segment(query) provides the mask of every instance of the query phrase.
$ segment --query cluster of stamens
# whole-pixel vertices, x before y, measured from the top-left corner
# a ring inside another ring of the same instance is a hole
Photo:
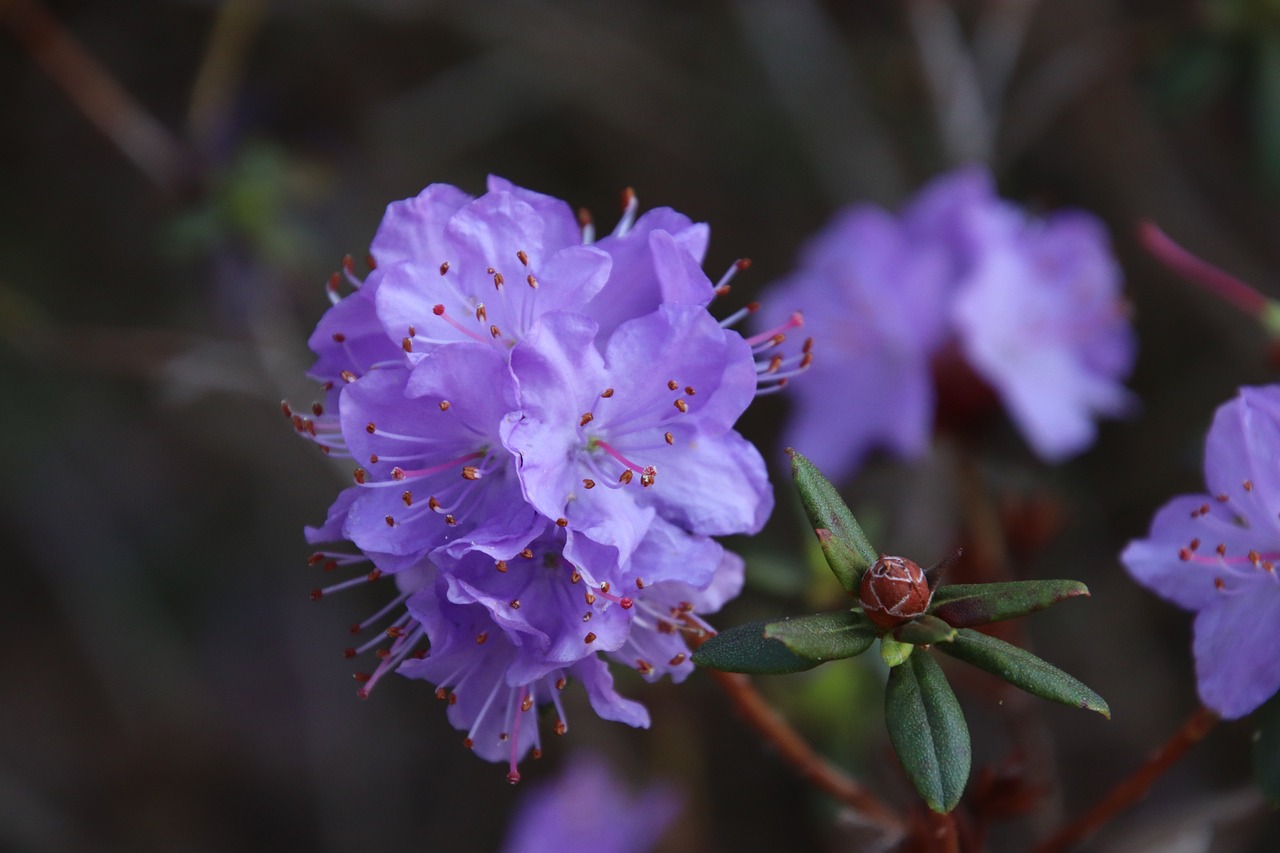
[[[1260,570],[1275,578],[1275,563],[1280,560],[1280,551],[1267,552],[1251,549],[1244,554],[1229,555],[1226,543],[1221,541],[1212,547],[1207,547],[1200,537],[1194,537],[1184,546],[1179,548],[1178,556],[1181,561],[1211,567],[1222,573],[1214,576],[1214,586],[1221,591],[1227,591],[1228,579],[1242,579],[1255,571]],[[1193,509],[1190,514],[1191,519],[1196,520],[1209,517],[1212,511],[1211,503],[1206,502]],[[1249,528],[1247,513],[1234,512],[1232,523],[1241,529]],[[1224,493],[1213,496],[1216,503],[1226,506],[1232,503],[1231,495]],[[1254,486],[1251,480],[1242,481],[1241,488],[1246,493],[1253,493]]]
[[[813,359],[812,350],[813,340],[810,336],[806,338],[799,353],[784,354],[780,351],[791,330],[802,327],[804,323],[803,314],[794,311],[785,321],[770,329],[745,339],[751,348],[756,361],[757,385],[757,396],[776,393],[785,387],[791,379],[809,369]],[[730,292],[730,282],[737,272],[750,268],[751,260],[744,258],[735,262],[716,284],[713,297],[722,297]],[[720,326],[730,328],[758,311],[760,306],[759,302],[751,302],[722,320]]]

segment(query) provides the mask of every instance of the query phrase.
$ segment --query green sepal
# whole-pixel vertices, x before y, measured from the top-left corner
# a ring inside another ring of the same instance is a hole
[[[748,674],[782,674],[804,671],[817,666],[821,661],[801,657],[791,652],[782,641],[764,637],[766,626],[773,623],[758,621],[729,628],[708,639],[693,654],[691,660],[699,666],[718,670]]]
[[[940,619],[927,613],[895,628],[892,633],[895,640],[914,645],[931,645],[936,643],[953,641],[957,635],[957,629]]]
[[[928,612],[957,628],[976,626],[1026,615],[1070,598],[1090,595],[1084,583],[1071,580],[1032,580],[982,584],[957,584],[940,587],[935,593]]]
[[[912,644],[898,641],[887,635],[880,637],[881,642],[880,651],[883,662],[891,668],[899,666],[905,662],[912,654],[915,648]]]
[[[886,690],[886,722],[893,747],[914,787],[932,810],[941,813],[950,812],[958,803],[968,779],[971,762],[970,736],[960,706],[940,667],[926,651],[911,656],[906,663],[891,669]]]
[[[1257,727],[1254,732],[1251,751],[1254,777],[1264,796],[1271,805],[1280,805],[1280,694],[1276,694],[1255,712],[1253,719]]]
[[[797,657],[818,663],[857,656],[867,650],[877,638],[877,629],[860,610],[845,610],[834,612],[795,617],[764,625],[764,639],[781,641]]]
[[[854,595],[858,593],[862,575],[878,558],[878,554],[871,546],[861,528],[835,488],[803,455],[790,449],[793,479],[799,493],[801,502],[818,538],[829,566],[844,589]]]
[[[1109,706],[1099,695],[1075,678],[1023,649],[966,627],[959,630],[957,638],[953,642],[939,644],[935,648],[987,671],[1031,694],[1067,705],[1094,711],[1110,719]]]

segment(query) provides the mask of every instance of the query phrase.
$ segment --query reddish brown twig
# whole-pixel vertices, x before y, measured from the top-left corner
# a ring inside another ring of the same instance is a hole
[[[1132,775],[1120,783],[1086,813],[1034,849],[1036,853],[1060,853],[1083,841],[1143,797],[1158,778],[1174,765],[1188,750],[1211,730],[1218,720],[1218,715],[1203,706],[1197,709],[1159,750]]]
[[[778,750],[780,757],[794,768],[807,781],[856,811],[869,822],[895,838],[901,837],[904,831],[903,823],[891,808],[864,787],[821,757],[769,704],[755,689],[746,675],[709,670],[710,674],[728,696],[744,719]]]
[[[1262,316],[1267,310],[1268,300],[1253,287],[1193,254],[1174,241],[1153,222],[1145,220],[1137,225],[1137,235],[1140,243],[1149,254],[1167,268],[1183,278],[1254,316]]]
[[[187,183],[192,160],[186,146],[134,99],[100,63],[52,16],[35,0],[0,0],[0,22],[7,26],[42,70],[61,87],[84,115],[121,150],[128,159],[165,193],[175,193]]]

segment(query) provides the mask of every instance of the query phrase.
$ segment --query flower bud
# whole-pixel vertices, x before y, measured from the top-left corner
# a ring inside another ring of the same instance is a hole
[[[931,601],[932,593],[924,572],[918,564],[906,558],[881,555],[874,565],[864,573],[861,583],[860,598],[864,612],[879,629],[884,632],[925,613]]]

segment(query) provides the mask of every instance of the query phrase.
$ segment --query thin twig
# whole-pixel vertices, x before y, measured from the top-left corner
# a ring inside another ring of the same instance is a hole
[[[187,119],[189,136],[203,149],[208,149],[223,128],[246,69],[246,58],[264,17],[264,0],[224,0],[217,13],[203,60],[193,86]]]
[[[864,787],[821,757],[772,707],[755,689],[746,675],[709,670],[710,674],[729,697],[742,716],[768,741],[774,745],[782,759],[793,766],[804,779],[854,810],[869,822],[895,838],[901,837],[904,831],[903,823],[891,808]]]
[[[907,19],[916,42],[925,79],[929,89],[946,153],[955,166],[974,161],[991,162],[994,135],[988,106],[985,102],[978,71],[959,22],[951,8],[938,0],[912,0],[907,5]]]
[[[977,23],[972,46],[972,53],[984,99],[993,138],[998,135],[1002,112],[1007,92],[1026,40],[1030,24],[1038,0],[999,0],[986,5]]]
[[[1267,298],[1243,281],[1198,257],[1174,241],[1151,220],[1143,220],[1137,227],[1138,239],[1145,250],[1165,267],[1183,278],[1251,315],[1262,316],[1269,307]]]
[[[166,194],[175,194],[189,182],[192,159],[185,145],[148,111],[36,0],[0,0],[0,21],[11,30],[37,65],[62,88],[87,119],[114,143],[129,160]]]
[[[1189,748],[1206,736],[1220,718],[1212,711],[1202,706],[1197,709],[1159,750],[1131,776],[1121,782],[1085,814],[1036,847],[1034,853],[1061,853],[1086,839],[1144,796],[1153,784],[1185,754]]]

